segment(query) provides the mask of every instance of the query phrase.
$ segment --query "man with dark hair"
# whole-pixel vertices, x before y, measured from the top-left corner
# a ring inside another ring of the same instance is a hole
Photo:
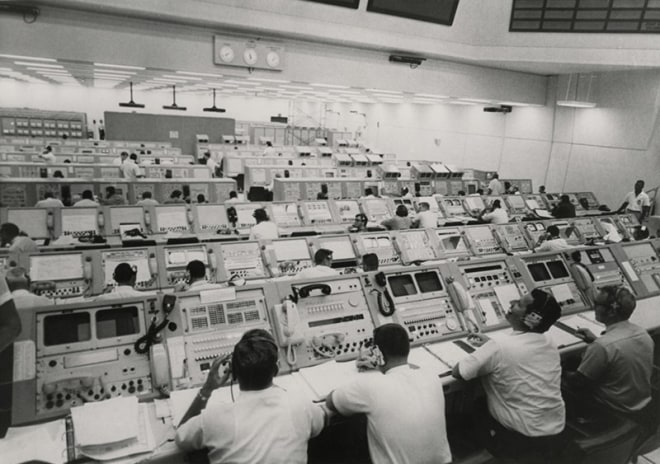
[[[492,339],[480,333],[471,335],[468,340],[479,348],[454,366],[453,375],[459,379],[469,380],[480,377],[487,397],[487,408],[477,408],[477,418],[475,422],[477,437],[493,456],[518,459],[545,456],[550,457],[559,449],[560,437],[565,425],[565,407],[561,392],[561,369],[559,352],[545,334],[561,315],[561,308],[553,296],[539,289],[535,289],[518,300],[513,301],[505,317],[513,329],[512,334]]]
[[[626,195],[622,204],[616,213],[622,213],[624,212],[635,215],[640,223],[647,217],[650,211],[650,198],[643,190],[645,184],[643,180],[637,180],[634,186],[634,190]]]
[[[159,205],[158,201],[152,198],[152,192],[148,191],[144,191],[142,194],[141,199],[135,204],[138,206],[150,206]]]
[[[46,191],[44,194],[44,199],[39,201],[35,205],[35,207],[42,208],[61,208],[65,207],[61,200],[54,198],[54,194],[50,191]]]
[[[315,266],[306,268],[297,273],[295,277],[297,279],[315,278],[340,275],[337,270],[332,268],[333,252],[332,250],[321,248],[315,252],[314,261]]]
[[[21,235],[19,227],[13,223],[7,222],[0,225],[0,244],[3,248],[7,247],[10,254],[12,259],[17,260],[23,255],[34,253],[39,251],[37,244],[29,237]]]
[[[230,191],[229,194],[229,199],[226,200],[225,203],[236,203],[240,202],[238,195],[236,191]]]
[[[87,189],[82,192],[81,196],[81,200],[78,201],[72,206],[77,207],[98,207],[99,205],[94,199],[94,195],[92,191]]]
[[[435,228],[438,226],[437,221],[437,213],[430,210],[430,205],[427,201],[423,201],[418,204],[419,210],[415,219],[414,223],[415,227],[424,229],[429,228]]]
[[[482,221],[495,224],[505,224],[509,222],[509,218],[506,210],[501,206],[501,202],[499,199],[495,199],[491,204],[490,208],[486,208],[481,212],[479,216]]]
[[[249,239],[252,240],[268,240],[277,239],[279,236],[279,230],[276,224],[270,221],[265,209],[259,208],[254,210],[253,216],[257,224],[251,228]]]
[[[207,379],[184,416],[177,430],[176,444],[185,450],[208,449],[208,457],[211,464],[230,462],[238,464],[268,463],[279,464],[301,464],[307,462],[307,441],[321,432],[326,414],[322,408],[289,393],[273,384],[273,378],[278,372],[278,348],[271,334],[262,329],[254,329],[245,333],[235,347],[232,354],[215,360],[209,372]],[[230,375],[237,381],[241,392],[234,403],[216,404],[207,407],[207,402],[213,391],[226,383]]]
[[[368,253],[362,256],[362,269],[364,272],[377,271],[379,267],[379,259],[376,253]]]
[[[120,196],[122,195],[117,194],[116,190],[114,186],[106,186],[106,197],[103,201],[103,205],[125,205],[125,200]]]
[[[623,413],[634,419],[644,414],[644,410],[651,401],[651,377],[653,369],[654,342],[646,330],[628,321],[636,306],[636,299],[629,289],[622,286],[604,286],[594,296],[594,308],[596,320],[604,324],[606,328],[603,334],[599,336],[586,329],[578,329],[576,335],[583,339],[588,345],[576,372],[567,374],[568,384],[578,389],[586,402],[592,398],[599,404],[603,404],[617,412]]]
[[[355,215],[354,223],[349,227],[349,232],[354,233],[359,232],[363,232],[367,231],[368,218],[365,214],[361,213]]]
[[[398,324],[390,323],[376,328],[373,333],[374,345],[369,357],[375,360],[370,365],[380,371],[360,375],[349,383],[334,390],[326,399],[326,407],[343,415],[366,414],[368,422],[367,433],[371,460],[375,463],[391,463],[440,464],[450,462],[452,458],[446,433],[444,393],[442,383],[437,374],[421,369],[414,369],[407,363],[410,347],[409,336],[405,328]]]
[[[576,217],[576,213],[575,206],[572,204],[568,195],[560,195],[560,202],[552,209],[551,214],[556,218],[572,218]]]
[[[373,192],[372,188],[366,188],[364,192],[364,196],[360,198],[366,199],[369,199],[376,198],[376,197]]]
[[[125,262],[124,262],[117,265],[114,270],[113,277],[116,284],[108,292],[98,296],[95,300],[103,300],[120,298],[139,297],[144,296],[145,293],[135,290],[134,288],[137,276],[137,268]]]
[[[9,269],[6,275],[7,284],[13,298],[16,309],[23,309],[50,305],[54,304],[53,300],[40,295],[36,295],[30,292],[30,280],[27,272],[25,268],[18,266]]]
[[[561,251],[574,248],[566,242],[566,240],[560,237],[560,229],[555,225],[551,225],[547,227],[546,233],[541,236],[534,250],[536,252],[557,251]]]
[[[164,202],[167,204],[174,204],[185,203],[185,200],[182,198],[183,194],[180,190],[176,189],[171,192],[170,197]]]
[[[136,181],[139,176],[140,178],[140,168],[138,164],[138,158],[136,153],[132,153],[127,161],[121,164],[120,169],[122,176],[130,182]]]
[[[208,290],[221,288],[225,287],[225,285],[213,283],[207,280],[206,270],[206,266],[201,260],[194,260],[189,262],[186,268],[187,276],[186,282],[182,284],[178,284],[175,288],[176,291],[185,291]]]
[[[499,179],[499,175],[496,171],[492,176],[487,188],[487,194],[490,195],[498,196],[502,195],[505,191],[504,187]]]
[[[120,166],[127,161],[129,156],[128,152],[124,151],[120,153],[120,158],[115,158],[113,161],[113,165]]]
[[[411,228],[412,224],[412,220],[408,215],[408,208],[404,205],[401,204],[397,206],[394,217],[382,221],[381,225],[389,230],[398,230],[407,229]]]

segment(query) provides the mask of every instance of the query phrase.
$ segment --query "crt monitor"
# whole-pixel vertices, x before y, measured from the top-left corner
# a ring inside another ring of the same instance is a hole
[[[76,280],[82,279],[84,274],[81,253],[58,253],[56,254],[48,254],[30,255],[30,267],[29,272],[32,282],[38,282]]]
[[[339,267],[354,266],[357,262],[357,257],[355,253],[351,239],[347,234],[342,236],[319,237],[318,242],[319,248],[330,249],[333,253],[333,267]]]
[[[48,238],[50,235],[48,228],[48,210],[44,208],[26,208],[17,209],[9,208],[7,211],[7,222],[13,223],[17,225],[21,231],[25,232],[29,237],[39,239],[44,238]]]
[[[404,274],[402,275],[390,276],[387,280],[393,297],[396,298],[414,295],[418,293],[417,289],[414,282],[412,274]]]
[[[187,209],[186,205],[158,205],[154,207],[155,218],[157,226],[157,232],[163,233],[170,232],[187,232],[189,229],[188,222]]]
[[[147,249],[136,248],[134,249],[126,249],[101,251],[101,259],[104,276],[104,287],[116,285],[113,278],[114,269],[121,263],[127,263],[137,271],[136,284],[137,288],[147,287],[152,279],[152,274],[149,259],[149,253]]]
[[[421,293],[428,293],[435,292],[443,290],[443,286],[439,276],[436,271],[426,271],[422,272],[415,273],[415,279],[419,288]]]
[[[111,206],[106,208],[106,221],[108,221],[107,216],[109,216],[110,229],[107,233],[115,235],[120,234],[120,224],[139,224],[139,230],[143,231],[145,230],[144,217],[144,209],[140,206]]]
[[[275,240],[271,243],[273,248],[277,262],[293,261],[310,260],[311,258],[309,249],[306,239],[302,238],[300,239],[291,239]]]
[[[195,206],[197,225],[200,232],[208,232],[212,233],[223,229],[227,229],[229,225],[224,205],[214,204],[197,204]]]
[[[338,213],[340,219],[342,223],[352,223],[354,220],[356,215],[361,213],[358,202],[355,200],[333,200]]]
[[[98,218],[98,209],[94,207],[92,208],[61,208],[61,235],[74,237],[75,238],[84,236],[99,235]]]

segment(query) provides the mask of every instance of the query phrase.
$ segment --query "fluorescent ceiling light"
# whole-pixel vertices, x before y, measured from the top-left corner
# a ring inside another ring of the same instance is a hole
[[[55,74],[66,75],[70,75],[70,74],[67,70],[61,69],[51,69],[31,68],[27,68],[34,71],[37,73],[42,74]]]
[[[106,74],[111,74],[120,75],[131,76],[136,74],[136,72],[132,71],[123,71],[119,70],[109,69],[99,68],[101,69],[95,69],[94,72],[98,72]]]
[[[252,77],[248,77],[247,80],[250,81],[262,82],[273,83],[289,83],[292,81],[286,80],[276,79],[262,78]]]
[[[288,89],[305,90],[315,90],[308,86],[290,85],[281,85],[280,87]]]
[[[476,104],[473,102],[461,100],[449,100],[451,101],[444,102],[454,105],[468,105],[472,106]]]
[[[162,78],[154,78],[150,81],[156,82],[169,83],[177,84],[175,83],[185,82],[185,80],[168,79]]]
[[[378,89],[368,88],[367,91],[377,93],[388,94],[403,95],[403,92],[399,91],[394,91]]]
[[[5,58],[23,60],[41,61],[46,62],[57,62],[57,59],[47,58],[34,57],[26,56],[15,55],[5,54],[0,54],[0,57]]]
[[[416,93],[414,97],[429,98],[445,99],[449,98],[448,96],[431,94]]]
[[[61,65],[46,64],[30,62],[18,61],[14,61],[15,64],[29,67],[48,68],[58,68],[62,69],[65,68]]]
[[[189,77],[178,75],[163,75],[163,77],[168,78],[169,78],[186,81],[202,81],[202,78],[196,77]]]
[[[230,79],[225,81],[224,82],[232,84],[244,85],[253,86],[257,86],[262,85],[258,82],[252,82],[245,80],[238,80],[240,81]]]
[[[182,71],[176,71],[176,74],[186,75],[195,76],[207,77],[220,78],[224,76],[219,74],[205,73],[192,72]]]
[[[143,67],[137,66],[117,65],[115,64],[97,63],[95,61],[94,65],[98,67],[105,67],[123,69],[141,70],[145,70],[147,68]]]
[[[310,85],[314,87],[319,87],[337,89],[350,89],[350,87],[348,86],[330,84],[318,83],[311,83]]]
[[[583,101],[569,100],[561,100],[556,102],[558,106],[578,108],[595,108],[597,103]]]
[[[461,101],[476,103],[491,104],[494,102],[492,100],[480,99],[466,98],[462,98]]]

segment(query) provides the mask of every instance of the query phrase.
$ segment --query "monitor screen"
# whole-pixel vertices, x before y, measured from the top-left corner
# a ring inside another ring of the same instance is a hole
[[[352,223],[354,220],[356,215],[361,213],[358,202],[354,200],[335,200],[335,205],[339,213],[340,217],[342,223]]]
[[[129,249],[125,250],[102,251],[101,256],[104,273],[104,283],[106,286],[114,284],[113,274],[115,267],[121,263],[127,263],[137,269],[137,273],[136,282],[146,282],[150,281],[152,277],[149,265],[149,258],[147,249]]]
[[[527,265],[529,271],[532,277],[535,282],[539,282],[549,280],[551,279],[550,273],[548,271],[544,263],[535,263]]]
[[[68,254],[52,254],[30,255],[30,274],[31,280],[35,282],[48,281],[75,280],[83,278],[82,254],[78,253],[72,253]]]
[[[47,220],[48,210],[40,208],[33,209],[7,209],[7,221],[16,225],[31,238],[45,238],[50,236],[47,225]]]
[[[412,275],[407,274],[396,276],[388,277],[388,282],[392,292],[392,297],[402,297],[417,294],[417,290],[413,281]]]
[[[91,339],[91,320],[90,313],[86,312],[76,312],[73,313],[49,315],[44,318],[43,335],[44,333],[44,346],[50,346],[75,343],[87,341]]]
[[[389,216],[389,212],[388,210],[386,201],[382,199],[367,199],[365,202],[365,206],[369,216],[378,218],[382,217]]]
[[[443,290],[443,287],[441,281],[437,272],[433,271],[428,271],[426,272],[422,272],[415,274],[415,279],[419,288],[422,293],[434,292]]]
[[[106,309],[97,311],[96,316],[96,332],[97,338],[102,339],[138,334],[140,331],[140,326],[138,316],[138,308],[133,305],[128,307],[123,307]]]
[[[74,235],[84,233],[98,233],[98,210],[95,208],[63,208],[61,211],[62,235]]]
[[[290,203],[274,203],[270,205],[272,220],[277,224],[281,226],[291,226],[300,225],[300,219],[298,213],[297,205],[292,202]]]
[[[485,207],[484,203],[481,197],[475,196],[473,197],[466,197],[464,201],[466,205],[469,210],[477,210],[482,211]]]
[[[494,239],[493,234],[491,230],[488,226],[477,226],[473,227],[469,227],[465,229],[466,232],[470,237],[473,241],[477,241],[481,242],[488,241],[493,241]]]
[[[568,277],[569,275],[568,271],[562,261],[557,260],[555,261],[551,261],[547,262],[547,266],[553,278],[557,279],[564,278]]]
[[[129,207],[114,206],[109,208],[110,222],[113,234],[120,234],[120,225],[127,223],[137,223],[141,225],[140,229],[144,231],[144,210],[141,206]]]
[[[467,247],[463,238],[461,235],[452,235],[446,236],[442,235],[439,237],[444,250],[449,251],[467,251]]]
[[[307,260],[311,259],[309,248],[305,239],[292,239],[290,240],[274,240],[272,243],[273,248],[277,262]]]
[[[459,2],[459,0],[369,0],[367,6],[367,11],[379,13],[422,21],[451,26],[453,22]]]
[[[508,202],[511,206],[512,207],[517,209],[521,209],[525,208],[525,204],[524,199],[522,196],[518,195],[509,195],[507,198]]]
[[[338,237],[319,238],[319,244],[321,248],[325,248],[333,251],[333,260],[337,261],[340,260],[355,260],[356,256],[349,236],[342,236]]]
[[[639,258],[644,257],[657,256],[653,248],[650,243],[643,243],[641,244],[632,245],[628,246],[624,246],[623,249],[625,253],[628,258]]]
[[[159,231],[164,232],[170,230],[188,230],[187,210],[185,205],[177,205],[175,206],[157,206],[155,212]]]
[[[235,207],[237,215],[237,225],[243,227],[250,227],[256,224],[256,220],[253,216],[255,210],[261,206],[255,206],[245,205],[241,206],[237,205],[233,207]]]
[[[194,260],[202,261],[204,264],[208,264],[208,259],[206,249],[203,247],[192,247],[188,248],[165,248],[166,264],[167,268],[178,267],[185,267],[190,262]]]
[[[196,206],[198,223],[201,230],[210,229],[216,229],[224,226],[228,226],[228,222],[225,209],[223,205],[209,204],[199,204]]]

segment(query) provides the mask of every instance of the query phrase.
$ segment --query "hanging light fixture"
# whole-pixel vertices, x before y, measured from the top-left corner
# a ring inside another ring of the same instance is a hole
[[[121,107],[139,108],[143,108],[146,106],[143,104],[141,104],[134,102],[133,97],[133,85],[132,81],[129,83],[130,87],[130,101],[128,102],[120,102],[119,105]]]
[[[560,106],[578,108],[593,108],[597,105],[593,100],[592,92],[594,75],[592,74],[588,75],[573,73],[571,74],[559,76],[558,83],[558,99],[556,104]],[[563,97],[559,100],[559,96]]]
[[[216,105],[216,90],[217,89],[213,88],[213,106],[211,107],[204,108],[203,111],[208,112],[214,112],[223,113],[227,111],[223,108],[217,108]]]
[[[176,86],[172,84],[173,92],[173,101],[172,105],[165,105],[161,108],[171,110],[175,110],[186,111],[187,109],[186,107],[178,106],[176,103]]]

